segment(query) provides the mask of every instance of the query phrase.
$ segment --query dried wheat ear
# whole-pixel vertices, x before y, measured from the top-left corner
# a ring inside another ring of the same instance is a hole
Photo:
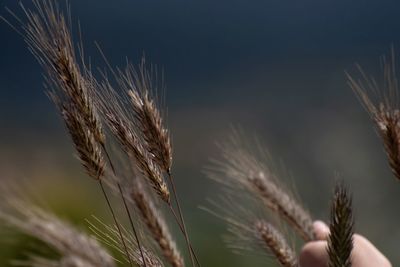
[[[242,136],[235,130],[228,141],[219,145],[221,152],[220,159],[211,161],[213,162],[206,170],[208,177],[220,183],[226,188],[230,188],[233,192],[246,191],[253,197],[262,202],[266,208],[285,221],[302,237],[304,241],[310,241],[315,239],[310,213],[303,206],[294,196],[290,190],[285,189],[271,166],[271,157],[264,152],[260,147],[256,148],[261,152],[253,151]]]
[[[377,78],[367,75],[361,67],[357,65],[359,75],[352,75],[346,73],[349,85],[359,98],[371,117],[382,140],[387,155],[388,161],[393,173],[397,179],[400,179],[400,128],[399,93],[399,86],[396,71],[396,62],[393,48],[389,57],[385,56],[382,57],[382,71],[381,76]],[[356,78],[358,76],[361,78]]]

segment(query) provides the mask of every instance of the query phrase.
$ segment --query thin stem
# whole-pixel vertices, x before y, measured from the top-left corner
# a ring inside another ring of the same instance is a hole
[[[185,234],[184,229],[178,216],[172,206],[173,205],[168,205],[169,208],[174,217],[177,224],[178,224],[179,228],[183,234]],[[195,259],[196,263],[199,267],[201,266],[196,254],[195,253],[193,248],[191,244],[189,244],[191,252],[192,252]]]
[[[119,182],[117,182],[117,186],[120,194],[123,201],[125,210],[128,216],[131,227],[140,252],[142,258],[143,264],[144,267],[148,267],[144,256],[143,248],[142,248],[140,240],[135,227],[133,221],[130,211],[127,204],[126,199],[123,193],[122,188]],[[114,166],[113,166],[111,158],[105,146],[103,144],[102,147],[105,153],[111,168],[114,176],[116,176],[116,172]]]
[[[175,184],[170,171],[168,171],[167,173],[170,181],[173,192],[173,197],[177,206],[182,228],[186,243],[187,243],[188,248],[191,260],[192,266],[195,266],[194,262],[194,258],[193,258],[195,254],[192,248],[187,231],[185,223],[180,205],[179,201]],[[199,267],[201,267],[197,259],[196,261],[197,263]],[[170,205],[169,203],[171,210],[173,210],[171,203]]]
[[[101,180],[100,179],[98,180],[104,196],[106,200],[107,204],[112,215],[114,221],[116,225],[119,235],[125,251],[127,257],[130,265],[132,267],[133,265],[127,248],[126,243],[124,238],[118,221],[116,217],[112,207],[110,201],[104,188],[104,186]]]
[[[142,247],[135,227],[133,221],[132,217],[124,196],[122,190],[120,183],[117,183],[118,188],[124,204],[124,206],[128,216],[130,224],[134,234],[138,246],[143,262],[143,266],[146,267],[147,267],[147,263],[146,263]]]

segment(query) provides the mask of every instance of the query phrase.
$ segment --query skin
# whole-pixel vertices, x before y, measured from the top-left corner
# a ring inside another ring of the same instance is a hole
[[[329,227],[324,223],[320,221],[316,221],[313,226],[318,240],[316,241],[308,242],[302,249],[300,256],[300,267],[328,267],[327,242],[329,234]],[[372,243],[362,236],[355,234],[353,238],[354,244],[354,248],[352,254],[352,267],[393,267],[385,256],[372,245]]]

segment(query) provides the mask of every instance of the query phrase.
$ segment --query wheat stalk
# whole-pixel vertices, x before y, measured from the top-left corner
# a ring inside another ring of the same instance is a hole
[[[330,233],[328,243],[329,267],[351,267],[352,265],[351,255],[353,247],[353,243],[354,223],[352,207],[352,200],[347,190],[342,183],[336,185],[333,202],[332,203],[331,212]]]
[[[135,117],[134,123],[136,127],[140,132],[142,137],[146,144],[147,149],[153,157],[153,160],[166,172],[170,172],[172,163],[172,150],[170,138],[168,131],[163,124],[163,119],[154,99],[151,98],[151,93],[157,91],[156,85],[157,83],[156,76],[153,71],[146,69],[144,57],[136,72],[135,68],[129,63],[124,72],[120,71],[117,80],[119,85],[128,93]]]
[[[134,160],[135,164],[143,175],[149,182],[158,194],[165,202],[170,203],[170,195],[168,187],[164,180],[159,166],[153,161],[151,152],[150,154],[143,145],[138,134],[132,118],[126,110],[110,82],[106,80],[99,85],[101,89],[98,93],[96,103],[105,119],[106,122],[109,128],[119,142],[122,148],[129,157]]]
[[[81,115],[85,123],[92,133],[95,140],[104,146],[105,142],[105,136],[90,94],[92,84],[91,81],[90,72],[83,70],[78,63],[70,28],[70,15],[68,9],[68,17],[64,16],[57,3],[52,0],[32,0],[36,11],[27,10],[21,3],[21,6],[25,13],[27,20],[26,24],[22,25],[25,41],[28,45],[29,50],[32,52],[45,71],[47,76],[46,80],[50,90],[61,98],[73,104]]]
[[[46,75],[45,79],[48,87],[50,96],[59,108],[77,150],[80,159],[89,175],[98,181],[115,223],[120,233],[120,239],[124,246],[130,265],[132,264],[126,245],[121,232],[121,228],[103,185],[101,179],[104,174],[105,162],[102,156],[102,150],[106,153],[113,171],[114,169],[105,146],[105,136],[92,99],[92,95],[94,90],[93,86],[97,84],[90,70],[83,65],[83,72],[77,61],[70,27],[71,21],[69,10],[67,19],[60,10],[58,4],[50,0],[33,0],[35,11],[27,10],[21,5],[27,19],[27,23],[22,25],[26,43],[44,69]],[[126,208],[130,220],[130,213]],[[133,222],[132,227],[135,233]]]
[[[158,194],[168,205],[185,237],[193,265],[194,265],[193,255],[199,265],[198,260],[190,243],[179,202],[177,198],[177,194],[174,182],[171,175],[172,150],[170,143],[168,132],[163,126],[160,114],[153,101],[149,97],[150,76],[146,71],[143,62],[140,68],[141,77],[136,75],[132,66],[129,63],[124,74],[121,70],[118,75],[113,71],[115,77],[119,85],[123,91],[127,91],[130,98],[131,105],[131,109],[134,115],[133,117],[129,114],[128,109],[123,103],[108,79],[104,80],[101,86],[102,90],[98,95],[98,99],[97,103],[109,126],[124,150],[131,158],[135,159],[136,166],[144,177],[147,179]],[[179,219],[175,212],[170,201],[170,194],[167,185],[164,180],[162,171],[167,173],[173,189],[175,201],[178,207]]]
[[[160,259],[148,248],[143,247],[139,248],[136,241],[136,237],[124,230],[124,239],[127,240],[128,247],[128,251],[130,256],[138,266],[142,267],[146,266],[153,267],[162,267],[164,266]],[[122,247],[120,242],[118,242],[119,234],[117,227],[112,227],[100,221],[99,219],[95,218],[97,224],[93,222],[89,221],[88,220],[89,226],[92,231],[101,242],[114,249],[126,256],[124,253],[124,247]],[[100,226],[96,225],[100,224]]]
[[[284,237],[275,227],[268,223],[262,220],[258,220],[260,221],[256,221],[254,226],[256,230],[255,231],[258,239],[262,240],[262,241],[267,249],[272,252],[276,259],[282,267],[299,267],[296,254],[286,241]]]
[[[175,243],[170,234],[167,226],[162,216],[157,209],[154,204],[150,196],[149,196],[140,180],[137,180],[135,185],[130,193],[131,198],[134,202],[138,209],[145,224],[160,248],[165,258],[172,266],[177,267],[184,267],[183,259],[180,254],[176,247]]]
[[[374,77],[369,77],[360,66],[357,65],[359,72],[361,75],[361,79],[357,79],[347,73],[346,73],[349,85],[359,98],[375,123],[378,132],[383,142],[389,164],[395,177],[400,180],[400,113],[398,103],[399,84],[396,75],[396,66],[394,49],[392,49],[389,60],[385,57],[382,58],[383,67],[382,72],[382,79],[379,83]]]
[[[156,91],[155,87],[157,82],[152,72],[147,69],[143,58],[137,72],[130,63],[126,68],[125,72],[119,71],[119,76],[117,76],[117,80],[121,88],[125,89],[128,93],[135,117],[134,124],[145,144],[146,149],[152,157],[152,160],[167,174],[173,191],[173,195],[178,211],[177,216],[170,202],[168,203],[173,214],[185,238],[191,258],[192,266],[194,266],[194,259],[199,266],[199,261],[191,245],[180,205],[175,183],[171,173],[172,157],[172,150],[170,138],[168,131],[164,126],[160,111],[150,95],[152,91]]]
[[[88,130],[83,123],[83,119],[76,109],[72,106],[64,105],[60,107],[61,113],[76,149],[83,166],[84,166],[88,175],[97,180],[101,179],[105,172],[105,166],[106,164],[102,155],[101,149],[95,141],[91,131]]]
[[[247,202],[247,206],[242,203],[246,201],[245,195],[241,196],[237,191],[235,195],[224,195],[217,201],[211,201],[212,209],[204,209],[222,220],[227,224],[227,230],[231,234],[225,237],[225,241],[229,247],[236,253],[241,254],[241,252],[260,253],[263,255],[272,256],[282,267],[298,267],[298,262],[296,254],[286,240],[285,236],[275,227],[267,221],[265,214],[258,212],[255,215],[255,210],[258,210],[258,202],[254,201]]]
[[[53,99],[60,109],[67,127],[74,143],[80,159],[87,172],[90,176],[98,181],[105,199],[117,228],[120,235],[120,239],[125,250],[130,266],[132,263],[125,240],[122,234],[121,228],[103,185],[102,180],[105,172],[104,168],[105,164],[101,152],[101,148],[98,147],[98,143],[94,142],[94,138],[92,137],[91,133],[84,124],[80,116],[80,114],[73,106],[69,106],[66,104],[60,104],[60,100],[53,94]],[[127,209],[128,213],[129,215],[129,210]],[[123,198],[122,191],[121,193]],[[132,226],[135,232],[133,225]],[[139,241],[138,244],[140,247]]]
[[[172,237],[168,226],[161,211],[157,205],[158,198],[154,198],[154,196],[148,187],[150,186],[137,170],[135,168],[135,164],[132,168],[133,176],[130,172],[122,176],[107,177],[106,181],[115,192],[119,191],[114,185],[116,181],[122,185],[125,197],[128,201],[136,207],[136,213],[140,215],[140,218],[143,223],[145,228],[149,231],[150,235],[160,249],[165,259],[173,265],[183,267],[184,265],[183,259]]]
[[[250,191],[270,209],[283,219],[296,230],[299,235],[306,241],[315,240],[312,223],[312,219],[308,211],[286,190],[278,183],[276,176],[270,168],[249,150],[239,136],[239,134],[235,132],[229,141],[220,145],[222,159],[213,161],[213,165],[207,169],[207,175],[212,179],[233,190],[244,189]]]
[[[28,235],[32,236],[46,243],[59,252],[61,255],[74,257],[93,266],[102,267],[112,267],[116,266],[113,259],[98,243],[95,239],[75,229],[69,224],[59,219],[55,216],[43,210],[24,201],[15,199],[3,192],[3,197],[0,209],[0,219]]]

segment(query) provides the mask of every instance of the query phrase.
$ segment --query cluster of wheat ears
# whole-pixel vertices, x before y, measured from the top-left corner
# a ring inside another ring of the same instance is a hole
[[[182,212],[171,168],[173,160],[170,136],[157,97],[157,90],[164,85],[158,78],[156,69],[147,65],[144,60],[136,67],[128,63],[124,69],[114,68],[105,60],[107,68],[95,75],[90,64],[85,59],[81,41],[74,42],[71,31],[71,16],[67,3],[65,12],[55,0],[33,0],[33,9],[28,9],[21,4],[24,17],[18,16],[9,9],[10,18],[2,18],[21,36],[43,69],[46,91],[58,110],[75,147],[77,156],[88,174],[98,185],[113,219],[113,225],[107,225],[96,219],[88,222],[92,231],[91,235],[80,231],[17,194],[8,188],[2,191],[0,205],[0,219],[9,225],[47,244],[61,256],[57,259],[48,259],[39,255],[30,255],[26,260],[13,260],[13,264],[20,266],[51,267],[111,267],[119,265],[148,267],[169,265],[174,267],[201,266],[201,260],[191,243]],[[312,225],[313,219],[309,213],[297,200],[290,191],[285,189],[270,164],[270,157],[261,151],[253,151],[238,130],[227,141],[220,144],[221,156],[212,162],[206,172],[209,177],[222,185],[224,196],[213,203],[207,209],[227,223],[230,236],[227,240],[233,250],[255,250],[267,252],[274,257],[281,266],[288,267],[299,266],[295,249],[286,241],[286,237],[271,219],[271,214],[284,222],[306,242],[316,239]],[[395,75],[394,57],[392,52],[392,57],[384,60],[382,83],[368,76],[360,69],[358,80],[347,74],[349,84],[369,112],[383,141],[393,173],[400,179],[400,113],[397,104],[398,82]],[[341,182],[335,188],[331,208],[330,235],[328,245],[329,267],[351,267],[352,236],[354,226],[350,194]],[[162,212],[168,212],[186,241],[187,253],[190,263],[186,263],[171,234]],[[125,214],[117,214],[109,197],[110,192],[114,192],[120,199]],[[255,212],[250,207],[240,208],[245,203],[254,203],[264,212]],[[129,219],[127,226],[122,225],[122,216]],[[115,251],[113,256],[107,251],[107,247]]]

